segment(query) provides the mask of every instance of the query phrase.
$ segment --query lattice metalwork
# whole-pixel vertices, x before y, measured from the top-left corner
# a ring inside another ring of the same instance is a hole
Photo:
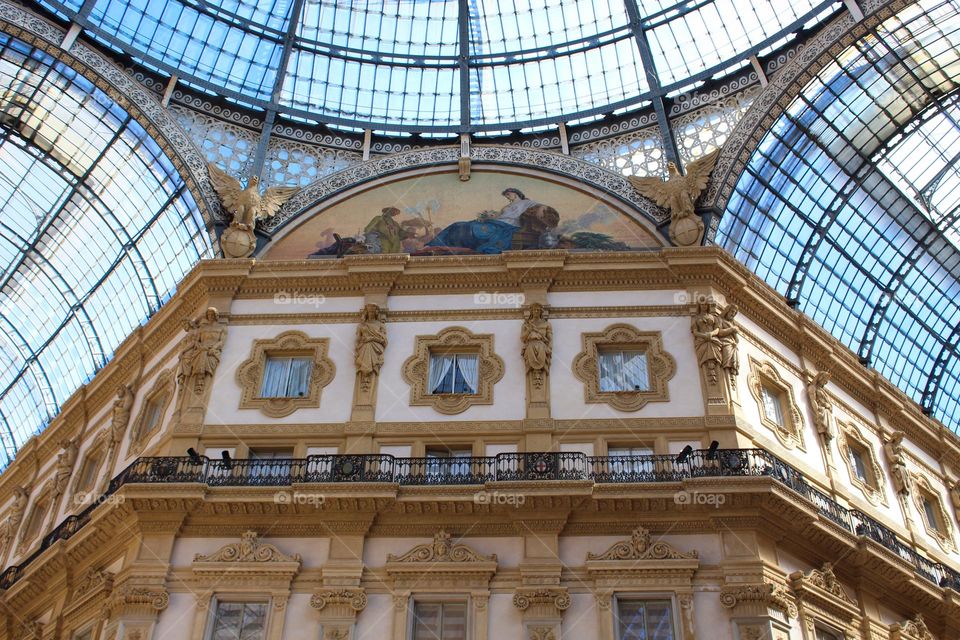
[[[571,150],[571,155],[624,175],[649,176],[667,176],[667,161],[663,148],[661,136],[658,127],[648,127],[622,135],[576,147]]]
[[[296,142],[273,136],[270,141],[266,156],[265,170],[269,184],[281,184],[305,186],[317,179],[335,172],[362,161],[362,154],[341,149],[333,149]]]
[[[680,158],[684,165],[723,146],[729,136],[756,96],[759,91],[756,87],[713,104],[673,119],[671,123],[675,137]]]
[[[110,358],[114,349],[170,296],[180,279],[202,257],[211,257],[209,238],[197,207],[175,167],[154,139],[117,103],[76,72],[20,40],[0,34],[0,326],[0,466],[5,466],[23,443],[51,419],[67,398]]]
[[[960,353],[960,257],[958,253],[957,156],[958,125],[956,92],[960,84],[960,2],[939,0],[921,0],[863,36],[818,73],[765,136],[740,179],[720,224],[717,240],[773,286],[951,428],[960,429]]]

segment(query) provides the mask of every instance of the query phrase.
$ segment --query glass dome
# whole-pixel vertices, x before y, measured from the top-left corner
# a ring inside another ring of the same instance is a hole
[[[796,305],[955,432],[960,428],[960,151],[960,3],[937,0],[921,0],[866,34],[819,71],[768,132],[740,178],[720,223],[716,240]]]
[[[108,360],[120,343],[167,300],[182,277],[202,257],[212,257],[209,234],[184,179],[153,138],[132,116],[84,77],[23,41],[0,33],[0,315],[0,468],[6,465],[20,446],[55,416],[62,404]]]
[[[806,25],[824,20],[843,4],[837,1],[809,0],[704,1],[558,0],[499,2],[484,0],[292,0],[207,2],[203,0],[45,0],[40,4],[84,28],[87,34],[167,76],[247,106],[344,127],[400,132],[498,132],[586,118],[648,103],[656,97],[675,94],[748,63],[750,56],[776,49]]]

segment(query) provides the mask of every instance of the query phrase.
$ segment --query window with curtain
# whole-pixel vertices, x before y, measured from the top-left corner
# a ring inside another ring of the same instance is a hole
[[[867,463],[868,455],[863,447],[853,442],[848,441],[848,453],[851,467],[859,480],[871,486],[875,485],[867,471],[868,464]]]
[[[644,462],[635,458],[641,456],[650,456],[654,454],[653,449],[648,447],[608,447],[608,458],[620,458],[617,460],[611,460],[610,463],[613,471],[629,473],[644,471]]]
[[[426,474],[430,476],[457,475],[468,475],[470,471],[470,464],[468,460],[456,460],[460,459],[468,459],[472,457],[472,449],[467,447],[461,448],[427,448],[426,453]]]
[[[264,478],[269,477],[283,479],[288,478],[291,472],[291,465],[289,461],[293,458],[293,449],[255,449],[251,448],[248,453],[249,463],[249,474]]]
[[[280,357],[268,356],[266,359],[260,393],[260,397],[267,398],[302,397],[308,393],[312,366],[312,359],[308,357]]]
[[[601,350],[598,355],[600,392],[645,391],[650,390],[647,357],[646,352],[634,350]]]
[[[764,415],[769,420],[780,426],[785,426],[781,398],[781,391],[765,384],[761,386],[761,395],[763,406]]]
[[[675,636],[673,622],[672,606],[670,600],[646,600],[618,599],[616,608],[617,626],[619,631],[618,640],[674,640]]]
[[[415,602],[414,607],[413,636],[412,640],[467,640],[467,607],[465,602]]]
[[[207,640],[262,640],[266,636],[265,631],[268,609],[268,602],[230,602],[218,601],[216,607],[211,629]]]
[[[476,394],[478,389],[478,371],[479,359],[478,354],[438,354],[430,353],[429,380],[428,386],[430,394]]]

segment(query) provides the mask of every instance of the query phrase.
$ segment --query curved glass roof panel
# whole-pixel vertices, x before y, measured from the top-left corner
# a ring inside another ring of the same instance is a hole
[[[82,26],[93,37],[151,67],[187,83],[247,105],[339,126],[405,132],[503,131],[591,117],[645,104],[654,96],[676,91],[746,64],[749,56],[786,42],[803,26],[822,21],[843,5],[839,0],[760,0],[746,4],[730,0],[612,0],[352,0],[287,0],[214,2],[205,0],[91,0],[81,5],[75,0],[43,0],[40,4]]]
[[[960,67],[960,2],[939,0],[922,0],[862,37],[818,73],[765,136],[738,183],[720,225],[717,240],[785,296],[951,428],[960,429],[960,388],[948,376],[957,369],[960,322],[960,252],[957,245],[960,119],[957,109]]]
[[[0,466],[5,466],[23,443],[51,419],[70,395],[108,360],[118,345],[169,297],[177,283],[199,258],[212,256],[208,236],[199,212],[176,168],[146,131],[122,108],[83,77],[29,44],[0,34],[0,328]]]

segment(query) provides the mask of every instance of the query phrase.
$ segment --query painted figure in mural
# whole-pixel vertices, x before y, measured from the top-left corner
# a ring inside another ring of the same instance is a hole
[[[559,221],[559,216],[555,209],[529,199],[517,188],[508,188],[501,193],[509,202],[498,212],[485,212],[480,214],[476,220],[452,223],[437,234],[435,238],[426,245],[430,247],[446,247],[466,249],[485,254],[496,254],[506,250],[536,247],[540,236],[545,231],[556,227]]]
[[[381,214],[372,219],[364,229],[364,241],[367,246],[369,253],[400,253],[402,249],[402,241],[411,235],[411,231],[396,221],[402,210],[396,207],[390,206],[382,209]]]

